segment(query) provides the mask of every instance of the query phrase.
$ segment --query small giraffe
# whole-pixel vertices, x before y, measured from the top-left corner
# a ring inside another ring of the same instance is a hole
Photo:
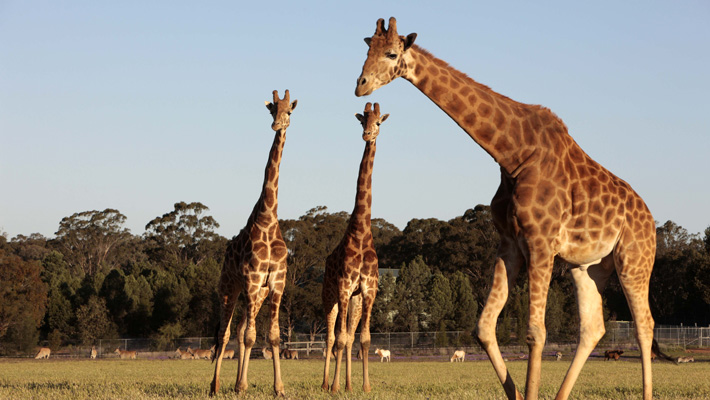
[[[489,357],[509,399],[521,398],[507,370],[495,337],[496,320],[506,302],[509,289],[521,268],[526,264],[529,283],[529,318],[526,340],[530,350],[526,384],[526,398],[537,398],[540,381],[541,356],[546,336],[544,320],[546,303],[554,258],[559,257],[568,263],[575,286],[579,306],[580,336],[578,349],[557,395],[558,400],[567,398],[587,358],[605,332],[603,323],[601,294],[612,272],[616,270],[637,327],[636,334],[641,350],[644,399],[652,399],[651,353],[654,323],[648,304],[649,282],[655,255],[655,222],[645,203],[631,187],[589,157],[570,136],[564,123],[547,108],[516,102],[480,84],[414,44],[417,35],[398,36],[395,18],[390,18],[387,30],[383,18],[377,21],[375,34],[365,40],[370,48],[354,93],[358,96],[368,95],[398,77],[407,79],[446,113],[501,166],[501,184],[491,203],[492,218],[501,238],[496,260],[492,287],[477,326],[477,337]]]
[[[363,316],[360,338],[363,363],[363,391],[367,393],[370,389],[368,369],[368,354],[370,343],[370,317],[378,287],[378,260],[373,243],[371,228],[372,176],[377,139],[380,124],[388,118],[389,114],[381,115],[379,104],[367,103],[363,114],[355,114],[363,128],[363,139],[366,143],[359,171],[355,205],[343,238],[339,244],[327,258],[322,293],[327,325],[327,343],[326,354],[330,354],[335,343],[336,349],[336,364],[333,383],[330,387],[332,393],[338,392],[340,387],[340,368],[344,347],[346,355],[346,391],[351,391],[351,353],[355,330]],[[325,364],[322,390],[329,390],[329,371],[330,357],[325,357]],[[340,322],[336,342],[335,327],[338,317]],[[351,300],[350,313],[348,321],[348,307]]]
[[[217,360],[214,377],[211,386],[210,395],[216,394],[219,389],[219,376],[222,358],[230,336],[230,327],[239,294],[245,292],[247,304],[238,328],[237,338],[239,343],[238,376],[234,391],[243,392],[248,388],[247,374],[251,350],[256,340],[255,319],[263,302],[271,291],[271,321],[269,333],[269,342],[273,352],[274,390],[277,396],[284,396],[284,386],[281,378],[279,356],[280,333],[278,320],[280,303],[285,285],[287,269],[287,249],[280,230],[277,216],[279,167],[285,142],[286,130],[290,123],[290,116],[297,104],[297,100],[290,102],[289,90],[285,90],[284,99],[279,99],[277,91],[273,91],[273,102],[264,102],[273,117],[272,129],[276,132],[265,171],[265,176],[261,194],[244,228],[228,244],[219,285],[219,295],[221,306],[221,321],[216,334],[216,351],[213,357]]]

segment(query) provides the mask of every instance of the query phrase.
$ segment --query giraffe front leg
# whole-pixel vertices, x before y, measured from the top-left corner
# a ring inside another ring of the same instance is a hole
[[[243,365],[235,391],[240,394],[248,389],[248,369],[250,358],[250,354],[253,346],[256,340],[256,335],[255,320],[261,306],[269,291],[268,287],[260,287],[256,285],[250,285],[248,288],[248,294],[247,311],[246,326],[244,338],[244,346]]]
[[[546,250],[538,250],[532,249],[530,253],[530,262],[528,268],[529,296],[529,318],[526,339],[529,349],[529,354],[526,384],[525,399],[537,400],[540,384],[542,353],[546,339],[545,314],[547,298],[553,265],[553,256]]]
[[[478,322],[476,332],[476,338],[481,346],[486,352],[489,358],[509,400],[522,399],[507,369],[498,345],[496,335],[496,328],[497,320],[507,300],[509,289],[513,284],[523,264],[523,258],[513,241],[503,236],[495,266],[492,287]]]
[[[361,350],[363,366],[363,391],[368,394],[371,390],[369,378],[368,362],[369,362],[368,356],[371,341],[370,328],[370,320],[372,308],[373,307],[376,295],[377,282],[374,282],[374,288],[367,291],[363,291],[362,295],[363,301],[363,314],[360,338]]]
[[[213,360],[216,360],[215,370],[213,379],[210,390],[210,396],[214,396],[219,390],[220,383],[219,380],[223,354],[230,337],[230,326],[239,292],[239,289],[231,291],[231,293],[222,297],[223,299],[220,312],[220,324],[216,336],[217,342],[215,345],[215,352]]]
[[[345,390],[349,392],[352,391],[351,374],[352,376],[352,347],[354,340],[356,330],[362,314],[362,295],[357,295],[352,298],[349,312],[348,329],[348,333],[346,347],[346,386]]]
[[[285,396],[284,385],[282,381],[280,365],[280,339],[279,312],[280,304],[285,283],[281,282],[274,286],[274,287],[271,299],[271,320],[269,336],[269,341],[271,346],[273,357],[274,383],[274,391],[276,396],[283,397]]]
[[[335,326],[338,313],[338,304],[334,301],[324,300],[326,319],[327,332],[326,343],[326,347],[324,356],[325,360],[324,376],[321,388],[325,391],[329,391],[329,375],[330,361],[335,340]]]
[[[340,388],[340,370],[343,353],[347,340],[347,312],[349,304],[349,300],[350,296],[349,293],[341,293],[339,297],[338,307],[340,311],[339,329],[338,330],[336,340],[336,347],[337,351],[336,356],[336,363],[333,381],[331,388],[331,393],[337,393]]]

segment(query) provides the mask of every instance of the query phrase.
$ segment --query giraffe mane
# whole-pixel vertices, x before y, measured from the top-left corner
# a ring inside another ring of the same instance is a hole
[[[510,98],[493,90],[488,86],[477,81],[476,81],[466,74],[451,66],[450,64],[434,55],[429,51],[416,44],[411,45],[419,52],[433,60],[436,65],[449,71],[456,78],[463,81],[470,81],[474,82],[476,86],[490,93],[501,99],[532,111],[547,113],[555,120],[563,126],[565,131],[567,131],[567,127],[563,120],[547,107],[540,105],[523,103]]]

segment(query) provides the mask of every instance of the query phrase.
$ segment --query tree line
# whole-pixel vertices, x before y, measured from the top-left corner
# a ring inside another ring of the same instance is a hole
[[[217,286],[228,239],[214,232],[219,226],[203,203],[176,203],[173,210],[146,223],[144,235],[134,235],[123,226],[127,218],[116,209],[79,212],[62,219],[53,239],[38,234],[20,235],[10,239],[0,234],[0,354],[31,351],[42,339],[55,348],[69,343],[89,345],[103,338],[144,337],[168,344],[175,338],[187,336],[212,336],[219,320]],[[448,221],[433,219],[411,219],[403,231],[383,219],[372,219],[372,229],[380,267],[380,285],[372,316],[372,332],[464,330],[460,344],[471,344],[473,328],[489,292],[498,239],[488,206],[479,205]],[[326,257],[341,239],[349,218],[348,212],[331,212],[319,205],[297,219],[279,220],[289,250],[287,282],[280,315],[284,341],[297,332],[314,336],[326,330],[320,295]],[[650,301],[656,324],[710,324],[710,226],[702,235],[693,235],[671,221],[657,225],[657,254],[651,282]],[[576,299],[566,264],[556,260],[547,305],[546,322],[549,340],[572,341],[578,336]],[[527,320],[527,273],[523,269],[501,315],[498,336],[502,345],[524,340]],[[603,294],[605,320],[631,320],[631,315],[615,274]],[[258,332],[266,332],[268,307],[263,307],[257,321]]]

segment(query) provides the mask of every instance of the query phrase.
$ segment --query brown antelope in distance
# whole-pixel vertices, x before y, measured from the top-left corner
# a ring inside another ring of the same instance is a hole
[[[183,351],[179,348],[177,348],[175,352],[176,355],[175,358],[178,358],[182,360],[188,359],[192,359],[194,358],[193,354],[187,351]]]
[[[458,361],[463,362],[465,361],[465,351],[461,350],[456,350],[450,359],[450,362]]]
[[[235,353],[233,349],[229,349],[231,350],[225,350],[223,353],[223,358],[232,359],[234,358],[234,353]],[[216,346],[213,345],[210,349],[212,355],[214,355]]]
[[[617,349],[615,350],[609,350],[605,351],[604,355],[605,357],[605,361],[606,361],[613,358],[616,362],[624,352],[623,350]]]
[[[266,348],[262,348],[262,354],[265,360],[270,360],[273,358],[273,354],[272,351]]]
[[[51,351],[49,348],[45,347],[41,347],[38,352],[34,358],[37,359],[47,359],[50,357]]]
[[[281,352],[281,357],[285,359],[299,359],[298,352],[299,351],[287,349],[283,349]]]
[[[121,358],[119,359],[136,359],[136,356],[137,352],[135,351],[131,351],[121,350],[118,348],[113,352],[116,354]]]
[[[208,350],[200,349],[192,349],[188,346],[187,351],[193,355],[195,359],[200,359],[204,358],[205,359],[211,359],[212,357],[212,351]]]
[[[694,357],[692,356],[687,356],[683,357],[678,357],[677,359],[677,363],[685,363],[694,362]]]
[[[563,355],[561,352],[557,351],[555,354],[555,357],[556,361],[560,361],[562,359]]]
[[[90,359],[96,359],[97,357],[97,351],[95,347],[96,346],[92,346],[90,353]]]

